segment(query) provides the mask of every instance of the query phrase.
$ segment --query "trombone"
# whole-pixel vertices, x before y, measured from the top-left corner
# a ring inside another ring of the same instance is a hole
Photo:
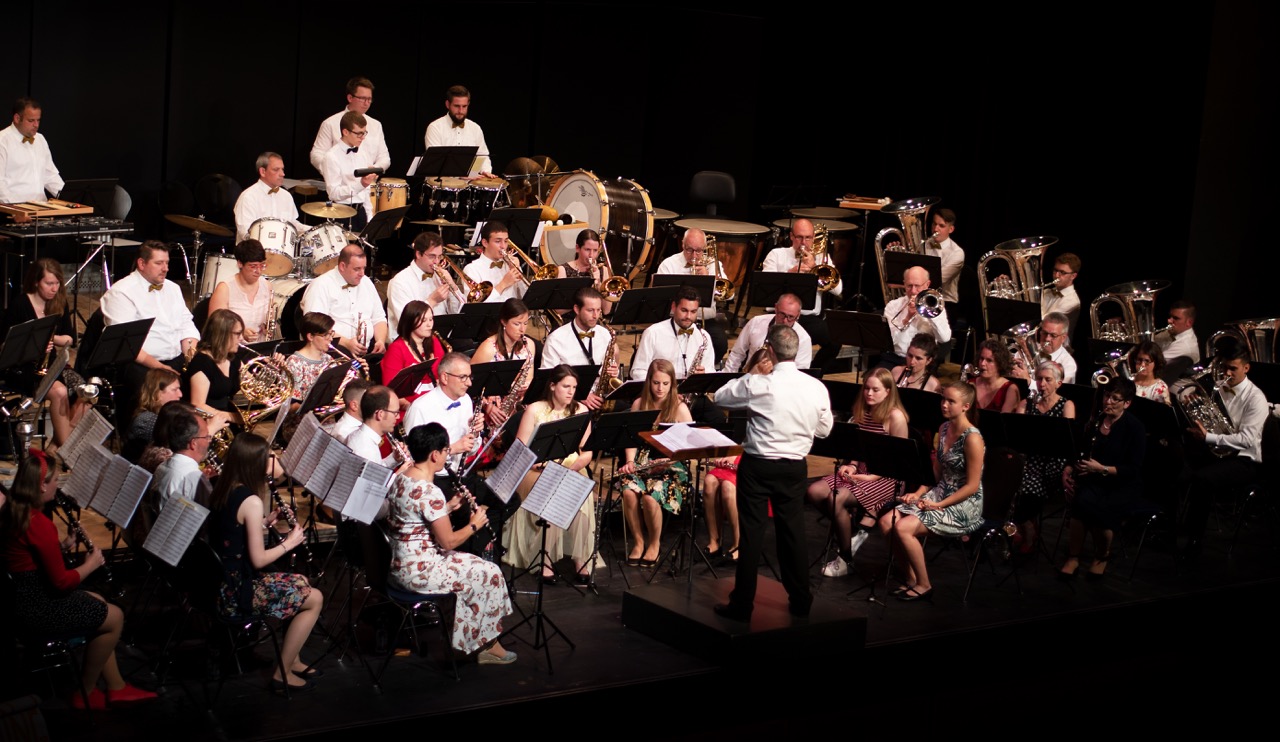
[[[555,279],[558,274],[558,266],[551,264],[539,266],[522,250],[512,241],[508,240],[507,245],[512,250],[527,264],[534,275],[534,280],[544,280]],[[511,255],[511,251],[505,250],[501,253],[503,260],[516,270],[517,274],[527,287],[533,282],[523,274],[520,266]],[[557,327],[562,326],[564,322],[557,312],[552,310],[543,310]]]
[[[483,303],[491,294],[494,288],[492,282],[486,281],[477,283],[470,280],[460,268],[447,256],[441,255],[442,259],[447,266],[454,271],[467,289],[464,299],[466,303]],[[447,270],[443,273],[448,276]],[[457,292],[462,296],[462,291]]]

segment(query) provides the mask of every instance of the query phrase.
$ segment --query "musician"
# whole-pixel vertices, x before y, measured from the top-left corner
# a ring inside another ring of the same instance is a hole
[[[342,393],[343,413],[338,419],[328,427],[329,434],[341,442],[346,443],[348,437],[362,426],[361,407],[363,395],[372,386],[369,381],[359,378],[355,378],[347,384]]]
[[[1168,381],[1176,379],[1192,365],[1198,363],[1201,357],[1199,343],[1193,326],[1196,318],[1196,305],[1191,300],[1179,299],[1172,304],[1168,320],[1168,328],[1156,333],[1152,338],[1159,346],[1169,367],[1167,374],[1160,377]]]
[[[266,253],[259,240],[247,239],[237,244],[233,252],[239,271],[217,284],[209,300],[208,310],[211,314],[220,309],[230,309],[245,321],[244,341],[249,343],[270,340],[266,332],[272,309],[273,294],[271,284],[263,275],[266,264]]]
[[[740,527],[735,585],[727,603],[715,606],[716,614],[736,620],[749,620],[754,605],[759,561],[762,549],[767,505],[773,509],[779,568],[789,599],[789,611],[796,616],[808,616],[813,598],[808,583],[803,503],[807,472],[806,457],[815,437],[827,437],[834,423],[828,393],[822,383],[797,369],[794,363],[799,341],[793,328],[778,326],[771,328],[767,342],[778,360],[771,374],[747,374],[723,386],[714,397],[718,407],[747,412],[748,422],[744,451],[738,471]]]
[[[740,456],[707,460],[705,464],[709,469],[703,479],[703,498],[709,542],[703,552],[709,557],[721,556],[727,561],[736,563],[738,556],[739,517],[737,503],[737,468],[742,460]],[[720,526],[720,515],[723,511],[728,521],[728,533],[722,534]],[[723,545],[731,534],[734,546]]]
[[[390,580],[401,589],[432,594],[456,592],[457,598],[451,634],[451,646],[456,652],[475,653],[478,664],[509,664],[516,661],[517,654],[502,647],[498,639],[502,632],[501,619],[512,612],[508,589],[499,566],[457,549],[489,522],[484,507],[473,510],[467,523],[455,529],[448,515],[462,505],[459,495],[448,498],[434,482],[446,465],[449,446],[448,433],[437,423],[417,427],[408,434],[407,443],[413,462],[401,475],[394,478],[389,496],[390,512],[387,522],[393,546]]]
[[[361,114],[350,111],[341,117],[341,137],[328,151],[323,158],[320,170],[326,185],[327,199],[334,203],[346,204],[356,209],[357,213],[350,221],[350,229],[359,232],[373,217],[373,209],[370,197],[371,187],[378,179],[378,174],[372,173],[357,177],[353,171],[374,167],[376,156],[371,147],[361,147],[368,133],[367,119]]]
[[[1040,345],[1040,354],[1048,354],[1049,358],[1063,367],[1063,383],[1074,384],[1077,376],[1077,365],[1067,346],[1068,335],[1070,330],[1070,321],[1067,315],[1061,312],[1052,312],[1044,317],[1037,334]],[[1021,378],[1025,378],[1025,370],[1019,366],[1019,374]]]
[[[1081,266],[1081,259],[1073,253],[1062,253],[1055,261],[1052,274],[1057,283],[1055,287],[1042,292],[1041,297],[1042,319],[1054,312],[1060,312],[1068,317],[1068,334],[1075,327],[1080,311],[1080,301],[1073,284],[1077,277]]]
[[[0,203],[15,203],[46,200],[46,191],[55,197],[60,194],[65,184],[54,164],[47,140],[39,131],[42,118],[42,105],[33,98],[22,97],[16,100],[13,107],[11,126],[0,132]],[[26,216],[14,218],[18,222],[30,220]]]
[[[801,300],[795,294],[785,293],[780,296],[775,304],[773,313],[764,313],[750,319],[743,327],[724,365],[725,371],[736,371],[743,370],[743,365],[754,352],[764,346],[769,329],[774,326],[788,326],[796,331],[799,341],[799,348],[795,362],[798,368],[806,369],[810,367],[812,360],[812,344],[807,331],[796,322],[801,315]]]
[[[172,455],[156,468],[152,488],[157,493],[160,506],[175,498],[185,498],[203,504],[207,503],[208,482],[203,476],[200,466],[207,456],[211,438],[208,424],[205,419],[197,413],[195,407],[181,402],[166,405],[165,410],[169,412],[164,432]]]
[[[574,561],[575,579],[579,584],[589,584],[587,561],[594,551],[595,519],[594,497],[586,497],[568,530],[548,525],[546,540],[547,555],[541,567],[542,582],[553,585],[557,580],[553,565],[567,555]],[[579,379],[570,366],[559,364],[550,376],[542,399],[528,406],[523,413],[516,436],[526,446],[532,441],[534,431],[539,424],[561,420],[587,411],[574,399]],[[502,560],[518,568],[524,568],[534,563],[542,544],[541,528],[537,524],[538,518],[521,508],[511,519],[511,526],[503,530],[504,546],[508,549]],[[592,452],[579,449],[557,462],[573,471],[589,477],[587,469],[592,459]],[[529,494],[546,464],[539,463],[527,473],[518,490],[522,498]],[[585,443],[591,432],[588,424],[581,441]]]
[[[599,291],[607,280],[613,276],[612,272],[606,263],[598,260],[603,250],[602,239],[596,231],[591,229],[585,229],[580,231],[576,238],[575,259],[567,263],[557,266],[557,278],[589,277],[593,280],[592,287]],[[612,302],[602,301],[601,314],[608,314],[612,307]],[[663,272],[659,266],[659,272]]]
[[[1189,558],[1196,558],[1200,554],[1212,498],[1219,493],[1244,490],[1255,482],[1258,466],[1262,460],[1262,430],[1271,409],[1264,394],[1248,377],[1251,363],[1248,349],[1240,344],[1225,350],[1216,357],[1215,362],[1225,381],[1217,393],[1235,430],[1231,433],[1208,432],[1198,420],[1189,431],[1192,437],[1211,446],[1227,449],[1231,454],[1194,469],[1188,494],[1189,506],[1185,520],[1188,539],[1184,554]]]
[[[285,367],[293,377],[294,385],[292,397],[297,400],[304,401],[321,374],[337,361],[330,353],[334,322],[333,318],[321,312],[308,312],[303,315],[298,327],[299,331],[307,343],[285,358]]]
[[[803,273],[811,272],[818,264],[831,264],[832,260],[829,251],[823,253],[819,259],[812,254],[815,232],[813,223],[809,219],[799,218],[794,221],[790,232],[791,246],[776,248],[768,253],[763,263],[762,272],[780,272]],[[809,334],[813,344],[821,346],[813,361],[813,367],[821,368],[836,357],[840,346],[831,341],[828,329],[821,317],[824,293],[836,298],[841,296],[843,285],[841,280],[828,292],[818,291],[813,310],[803,310],[799,323]]]
[[[877,367],[888,369],[904,364],[911,340],[919,333],[926,333],[934,336],[938,344],[947,344],[952,337],[945,307],[940,307],[938,315],[930,319],[923,316],[918,312],[917,301],[920,294],[929,289],[931,284],[928,271],[919,266],[913,266],[904,271],[903,278],[905,294],[889,302],[884,309],[883,315],[888,323],[893,345],[889,352],[882,353]]]
[[[333,318],[335,336],[332,341],[348,354],[360,359],[369,353],[380,355],[385,353],[388,329],[386,314],[380,297],[371,279],[365,275],[367,260],[363,248],[352,242],[342,249],[336,270],[329,271],[312,281],[305,291],[301,303],[302,312],[323,312]],[[365,343],[360,344],[361,325],[364,329]]]
[[[676,381],[682,380],[693,373],[705,373],[712,369],[713,340],[709,333],[695,325],[699,307],[699,296],[696,290],[688,286],[681,286],[671,306],[671,316],[668,321],[655,323],[644,331],[633,357],[630,377],[634,380],[644,380],[652,361],[656,359],[667,359],[673,364]]]
[[[584,287],[575,294],[573,321],[551,332],[547,338],[542,357],[540,368],[545,369],[561,365],[602,365],[613,338],[612,332],[600,323],[604,302],[602,295],[594,287]],[[588,409],[597,410],[604,402],[603,398],[592,391],[584,402]],[[615,355],[608,367],[600,369],[602,374],[616,379],[619,375],[619,366]]]
[[[342,137],[341,122],[346,114],[353,113],[363,115],[368,132],[361,146],[370,152],[372,165],[386,170],[390,168],[391,162],[382,124],[367,114],[373,99],[374,84],[365,77],[353,77],[346,84],[347,107],[325,119],[319,129],[310,153],[310,161],[317,172],[323,172],[323,162],[326,155]]]
[[[1020,487],[1014,499],[1013,522],[1017,524],[1022,542],[1021,553],[1031,553],[1038,538],[1037,519],[1045,501],[1060,491],[1063,471],[1068,462],[1064,459],[1035,455],[1027,457]],[[1021,401],[1016,410],[1017,414],[1070,419],[1077,418],[1074,403],[1058,394],[1063,380],[1062,366],[1054,361],[1043,361],[1037,365],[1034,382],[1039,394]]]
[[[963,250],[951,237],[955,230],[956,213],[952,210],[947,208],[939,208],[931,215],[933,239],[925,241],[924,254],[940,257],[941,261],[941,278],[939,290],[946,303],[956,304],[958,300],[958,283],[965,259]]]
[[[447,268],[442,261],[443,247],[440,236],[433,232],[422,232],[412,242],[414,257],[412,262],[391,279],[387,287],[387,314],[390,332],[389,340],[394,341],[399,334],[397,330],[403,308],[410,302],[415,300],[425,302],[435,314],[455,314],[461,311],[461,306],[465,298],[456,291],[453,281],[447,274]]]
[[[399,463],[394,451],[384,457],[380,450],[384,439],[393,432],[400,415],[400,402],[395,393],[387,387],[379,385],[369,387],[364,393],[360,402],[362,426],[346,437],[345,443],[353,452],[365,459],[395,469]]]
[[[440,365],[440,383],[436,388],[414,401],[405,415],[403,423],[404,429],[411,432],[416,427],[432,422],[437,422],[444,426],[449,435],[450,445],[449,456],[454,457],[476,451],[479,447],[479,430],[474,426],[473,403],[467,392],[471,385],[470,361],[461,353],[454,352],[446,355]]]
[[[1168,386],[1161,376],[1166,366],[1165,359],[1159,345],[1152,341],[1145,341],[1134,349],[1128,361],[1134,374],[1133,379],[1138,397],[1160,401],[1167,405],[1172,404]]]
[[[152,439],[160,408],[169,402],[182,400],[181,379],[179,373],[167,368],[160,369],[148,369],[140,391],[138,405],[126,434],[121,454],[132,463],[137,464],[145,447]]]
[[[382,362],[382,379],[390,383],[404,368],[426,362],[431,364],[426,374],[413,393],[403,396],[403,403],[407,405],[435,387],[438,383],[440,363],[447,351],[441,341],[434,333],[434,317],[432,309],[426,302],[415,300],[407,303],[399,319],[399,337],[389,346],[388,351]]]
[[[499,330],[480,344],[471,358],[471,363],[477,364],[497,361],[530,360],[531,368],[536,368],[538,350],[536,341],[526,335],[530,320],[530,311],[520,299],[510,299],[505,301],[499,315]],[[482,403],[489,426],[494,429],[506,421],[499,407],[501,395],[485,398]],[[532,372],[525,380],[525,385],[532,380]]]
[[[935,369],[934,364],[938,345],[933,335],[926,333],[917,333],[910,342],[903,365],[894,367],[891,371],[897,387],[920,389],[924,391],[937,392],[940,386],[938,379],[934,374]]]
[[[471,97],[470,91],[462,85],[455,85],[447,88],[445,102],[446,114],[432,122],[426,129],[424,140],[427,149],[436,146],[478,146],[475,160],[471,169],[471,176],[491,176],[490,154],[482,130],[478,124],[468,118],[469,105]]]
[[[299,215],[292,193],[283,188],[285,173],[282,155],[268,151],[259,155],[255,164],[260,179],[241,192],[234,207],[237,244],[248,239],[251,225],[260,218],[274,218],[290,223],[300,234],[306,229],[299,220]]]
[[[211,313],[205,327],[196,353],[182,372],[182,381],[185,395],[192,405],[227,423],[236,423],[240,420],[231,401],[240,387],[240,361],[238,355],[244,324],[239,316],[230,310],[222,309]]]
[[[977,358],[976,376],[971,380],[976,396],[975,403],[978,409],[1010,413],[1016,411],[1020,398],[1019,387],[1007,378],[1013,373],[1013,359],[1004,340],[990,338],[980,343]]]
[[[482,227],[480,256],[465,266],[462,270],[473,283],[489,282],[494,287],[486,302],[494,303],[523,297],[527,288],[518,267],[518,260],[513,253],[511,261],[504,260],[504,255],[508,249],[508,231],[506,225],[500,221],[490,220]]]
[[[94,593],[79,588],[87,577],[105,564],[104,550],[96,548],[86,554],[84,562],[74,569],[66,568],[62,549],[71,545],[59,542],[57,527],[42,510],[55,499],[58,483],[58,464],[37,448],[22,454],[7,498],[0,497],[0,531],[4,565],[10,576],[11,599],[6,601],[6,613],[24,632],[38,636],[84,635],[87,639],[79,680],[81,692],[72,696],[70,706],[84,710],[86,694],[89,710],[105,710],[108,702],[114,707],[155,699],[157,694],[127,684],[120,673],[115,655],[124,620],[122,609]],[[100,679],[105,683],[105,693],[97,687]]]
[[[706,264],[707,240],[704,230],[691,228],[685,232],[681,242],[681,252],[668,257],[661,262],[656,273],[668,275],[713,275]],[[702,321],[703,329],[709,333],[713,341],[714,358],[710,359],[709,367],[713,367],[729,348],[725,325],[718,320],[713,296],[713,304],[700,310],[697,317]],[[717,259],[714,269],[714,277],[727,280],[722,262]]]

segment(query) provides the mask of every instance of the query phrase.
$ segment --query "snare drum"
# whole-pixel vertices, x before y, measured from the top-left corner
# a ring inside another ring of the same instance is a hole
[[[336,267],[341,250],[348,244],[347,234],[338,223],[330,222],[313,227],[304,233],[300,243],[305,251],[309,251],[311,258],[311,268],[314,275],[318,276]]]
[[[200,298],[211,296],[218,283],[229,280],[238,272],[238,264],[234,257],[221,254],[210,254],[205,257],[204,267],[200,282]]]
[[[469,220],[473,223],[486,221],[502,199],[505,203],[508,181],[495,177],[484,177],[475,179],[470,182],[468,190],[470,211]]]
[[[576,239],[581,229],[590,228],[600,233],[608,249],[610,262],[620,275],[624,265],[629,262],[634,266],[626,277],[633,282],[645,262],[653,242],[654,213],[647,190],[633,181],[621,178],[611,181],[602,180],[589,171],[579,170],[560,180],[550,195],[550,205],[562,215],[571,214],[576,222],[571,229],[545,231],[541,252],[546,264],[563,264],[574,260],[576,255]]]
[[[253,221],[248,231],[248,237],[260,241],[266,252],[266,266],[263,272],[267,277],[278,277],[287,275],[294,270],[294,259],[296,255],[297,232],[290,223],[270,216]]]
[[[290,278],[271,280],[272,300],[272,309],[277,335],[282,338],[287,338],[286,329],[282,322],[286,308],[292,309],[288,300],[295,294],[305,290],[306,286],[302,280]],[[289,323],[291,329],[293,324],[291,317]]]
[[[408,202],[408,183],[404,179],[396,178],[382,178],[373,187],[376,196],[373,204],[375,213],[388,209],[406,206]]]
[[[462,178],[428,178],[423,185],[431,189],[430,199],[428,203],[428,212],[431,218],[436,219],[442,218],[449,221],[458,222],[464,221],[467,209],[467,200],[464,196],[464,192],[468,187],[468,182]]]

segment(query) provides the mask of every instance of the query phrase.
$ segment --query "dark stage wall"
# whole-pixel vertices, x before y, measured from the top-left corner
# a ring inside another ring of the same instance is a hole
[[[1251,219],[1273,201],[1275,108],[1274,51],[1262,38],[1277,12],[1259,3],[1195,2],[1179,13],[1077,4],[1028,12],[1025,6],[933,9],[776,3],[760,13],[724,13],[696,3],[674,8],[618,3],[402,3],[395,6],[345,3],[37,3],[11,2],[0,60],[0,91],[10,99],[27,93],[44,101],[44,131],[66,178],[116,176],[135,198],[134,218],[148,235],[158,228],[157,191],[166,179],[192,184],[202,175],[222,171],[248,186],[255,154],[267,148],[283,152],[290,176],[313,176],[306,158],[319,121],[344,106],[344,80],[361,73],[377,83],[371,114],[384,122],[396,171],[421,149],[423,130],[443,110],[443,89],[456,82],[473,89],[472,116],[484,127],[498,167],[521,155],[550,154],[564,169],[589,168],[602,177],[626,176],[650,189],[654,205],[685,213],[689,178],[698,169],[724,169],[737,176],[739,197],[729,214],[761,224],[783,215],[764,204],[821,203],[843,192],[900,198],[935,194],[960,214],[956,237],[973,265],[994,243],[1019,236],[1051,234],[1086,261],[1079,287],[1087,301],[1112,282],[1163,277],[1176,282],[1160,305],[1189,292],[1202,304],[1202,325],[1274,311],[1261,284],[1275,273],[1242,263],[1259,239]],[[869,272],[862,288],[878,301],[878,279]],[[893,222],[876,216],[873,231]]]

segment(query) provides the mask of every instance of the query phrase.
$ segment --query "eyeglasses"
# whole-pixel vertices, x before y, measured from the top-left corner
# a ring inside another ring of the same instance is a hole
[[[1074,275],[1077,272],[1069,270],[1061,270],[1056,268],[1051,272],[1056,276]]]
[[[779,319],[783,321],[789,322],[793,322],[797,321],[801,314],[790,314],[779,312],[775,310],[775,316]]]
[[[1061,337],[1065,337],[1066,333],[1064,332],[1053,333],[1046,330],[1041,330],[1041,334],[1045,337],[1051,339],[1055,339]]]
[[[373,96],[351,96],[353,99],[368,103],[373,100]]]
[[[363,138],[367,136],[368,132],[367,130],[355,131],[351,130],[350,133],[360,138]]]
[[[456,378],[465,379],[469,380],[473,378],[471,373],[465,374],[457,374],[450,372],[444,371],[445,374]]]

